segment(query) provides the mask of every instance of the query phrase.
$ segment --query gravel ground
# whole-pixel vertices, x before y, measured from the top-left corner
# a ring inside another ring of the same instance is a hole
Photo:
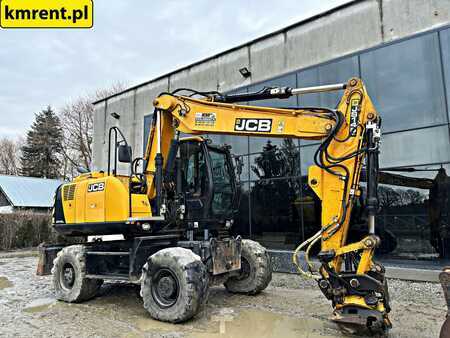
[[[331,311],[330,305],[312,281],[306,281],[295,275],[275,274],[272,283],[262,294],[252,297],[228,294],[223,287],[212,288],[206,309],[194,319],[184,324],[173,325],[152,320],[143,308],[141,299],[137,296],[138,289],[135,285],[105,283],[97,298],[82,304],[68,304],[54,301],[49,276],[39,277],[35,275],[37,258],[21,253],[20,255],[8,254],[0,254],[0,337],[153,337],[157,338],[208,337],[232,338],[239,337],[253,338],[260,337],[345,337],[329,319]],[[431,283],[415,283],[396,280],[389,280],[393,310],[391,317],[394,327],[389,333],[388,337],[437,337],[446,312],[443,296],[440,285]]]

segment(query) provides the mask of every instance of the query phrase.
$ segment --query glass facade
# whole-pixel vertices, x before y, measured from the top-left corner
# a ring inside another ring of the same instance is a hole
[[[447,123],[444,89],[442,74],[438,33],[432,33],[360,54],[361,76],[365,81],[368,90],[378,110],[382,113],[385,132],[424,127]]]
[[[382,244],[377,253],[382,257],[436,260],[450,258],[450,131],[448,102],[450,98],[450,27],[430,32],[365,51],[239,89],[233,92],[256,91],[265,86],[286,86],[297,87],[344,82],[353,76],[362,77],[383,120],[382,128],[384,133],[380,163],[382,171],[379,190],[380,210],[377,222]],[[213,142],[231,144],[233,153],[240,156],[245,165],[240,178],[242,183],[241,204],[234,231],[259,241],[267,247],[277,249],[291,249],[320,228],[321,203],[307,185],[308,168],[311,164],[318,142],[281,139],[246,137],[212,136]],[[341,93],[321,93],[281,100],[248,103],[276,107],[297,106],[323,106],[335,108]],[[358,205],[353,212],[350,240],[357,240],[366,233],[365,216]]]

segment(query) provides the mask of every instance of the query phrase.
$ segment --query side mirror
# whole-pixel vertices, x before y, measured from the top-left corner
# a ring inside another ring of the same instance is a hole
[[[131,159],[132,151],[131,147],[126,145],[119,145],[118,150],[118,161],[122,163],[131,163]]]
[[[90,171],[86,168],[82,166],[78,166],[76,169],[78,173],[83,174],[89,173]]]

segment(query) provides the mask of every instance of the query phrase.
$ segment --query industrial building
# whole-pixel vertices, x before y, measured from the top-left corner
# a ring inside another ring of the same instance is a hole
[[[384,243],[377,254],[386,258],[412,258],[441,262],[450,256],[450,164],[450,0],[366,0],[351,2],[321,14],[133,87],[95,103],[94,130],[94,169],[105,169],[107,164],[108,128],[119,125],[133,148],[134,156],[142,156],[152,116],[152,101],[159,93],[185,87],[201,90],[216,90],[227,92],[255,91],[265,86],[286,86],[297,87],[344,82],[353,76],[362,77],[375,104],[383,119],[383,141],[380,167],[389,175],[382,175],[379,193],[381,211],[378,218],[379,233]],[[289,250],[319,228],[320,205],[307,186],[307,169],[317,146],[314,142],[247,137],[210,136],[214,142],[231,144],[233,154],[240,156],[245,166],[240,178],[242,186],[241,208],[235,225],[236,232],[252,238],[273,249]],[[292,99],[253,103],[282,107],[289,106],[336,106],[339,93],[307,94]],[[364,216],[356,209],[351,236],[357,236],[364,231]],[[116,113],[120,118],[112,118],[110,113]]]

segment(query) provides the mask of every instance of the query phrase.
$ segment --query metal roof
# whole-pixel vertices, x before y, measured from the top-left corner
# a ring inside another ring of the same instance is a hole
[[[11,176],[0,175],[0,191],[2,191],[11,204],[16,207],[42,207],[49,208],[53,206],[53,197],[57,187],[63,183],[63,181],[51,179],[35,178],[31,177]]]

